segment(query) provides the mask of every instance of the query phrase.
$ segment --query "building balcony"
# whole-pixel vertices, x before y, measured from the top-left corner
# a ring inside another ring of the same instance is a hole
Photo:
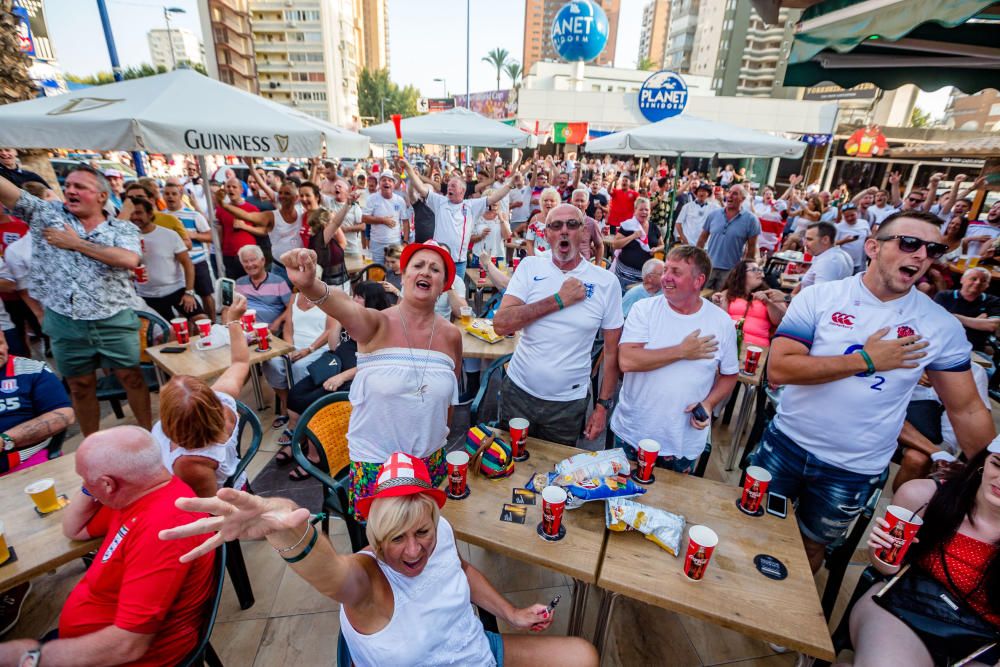
[[[256,79],[255,75],[251,70],[248,64],[244,63],[230,62],[224,62],[220,60],[218,63],[218,68],[229,72],[243,79]]]
[[[281,72],[285,72],[292,68],[293,64],[286,60],[272,60],[270,61],[257,61],[256,66],[258,73]]]
[[[760,48],[753,46],[748,46],[744,48],[744,56],[758,61],[763,60],[776,60],[780,58],[782,53],[782,48]]]
[[[774,86],[765,86],[761,87],[755,86],[749,86],[741,84],[737,86],[736,91],[738,95],[750,96],[769,97]]]

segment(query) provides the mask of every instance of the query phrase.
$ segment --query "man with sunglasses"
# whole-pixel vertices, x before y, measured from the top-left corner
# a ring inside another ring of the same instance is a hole
[[[560,204],[547,213],[545,234],[550,253],[523,258],[512,278],[494,319],[494,330],[502,336],[523,329],[522,339],[516,348],[501,389],[501,426],[506,427],[511,418],[522,417],[530,421],[529,435],[572,446],[576,445],[587,412],[593,342],[599,331],[604,333],[604,373],[596,406],[582,434],[585,439],[595,439],[604,429],[610,412],[619,374],[617,362],[618,344],[624,321],[620,286],[614,274],[583,260],[579,250],[585,233],[583,212],[571,204]]]
[[[885,220],[878,235],[865,240],[865,251],[871,262],[866,272],[844,280],[809,286],[794,298],[775,335],[768,358],[768,380],[785,386],[775,416],[749,460],[773,474],[770,490],[798,501],[796,515],[813,572],[821,566],[826,546],[840,538],[863,508],[893,456],[911,394],[924,371],[942,401],[966,456],[972,457],[996,436],[993,421],[979,397],[970,368],[970,347],[960,323],[914,287],[933,261],[946,252],[935,216],[921,212],[898,212]]]

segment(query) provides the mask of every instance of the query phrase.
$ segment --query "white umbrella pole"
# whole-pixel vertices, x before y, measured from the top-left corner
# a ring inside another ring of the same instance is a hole
[[[213,241],[214,252],[220,273],[220,277],[225,277],[225,266],[221,249],[221,240],[215,218],[215,207],[213,195],[211,191],[210,182],[206,160],[203,155],[196,156],[204,185],[203,185],[206,197],[206,208],[205,217],[209,223]]]

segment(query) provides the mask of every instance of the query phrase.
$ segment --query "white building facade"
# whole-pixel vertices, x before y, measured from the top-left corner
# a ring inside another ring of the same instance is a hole
[[[201,41],[197,35],[189,30],[181,28],[171,28],[169,32],[165,29],[152,29],[147,34],[147,39],[150,52],[151,62],[154,67],[162,66],[169,70],[183,63],[205,65],[205,56]]]

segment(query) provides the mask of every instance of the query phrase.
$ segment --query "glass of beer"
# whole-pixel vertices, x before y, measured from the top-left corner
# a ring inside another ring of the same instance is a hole
[[[47,514],[61,508],[59,502],[56,492],[54,479],[50,478],[45,478],[36,481],[28,485],[25,489],[25,493],[29,495],[35,504],[39,512],[43,514]]]
[[[7,562],[10,557],[9,549],[6,540],[5,528],[3,522],[0,520],[0,565]]]
[[[471,324],[473,319],[472,314],[473,316],[472,308],[468,306],[464,306],[460,308],[461,320],[461,325],[463,328],[467,327]]]

